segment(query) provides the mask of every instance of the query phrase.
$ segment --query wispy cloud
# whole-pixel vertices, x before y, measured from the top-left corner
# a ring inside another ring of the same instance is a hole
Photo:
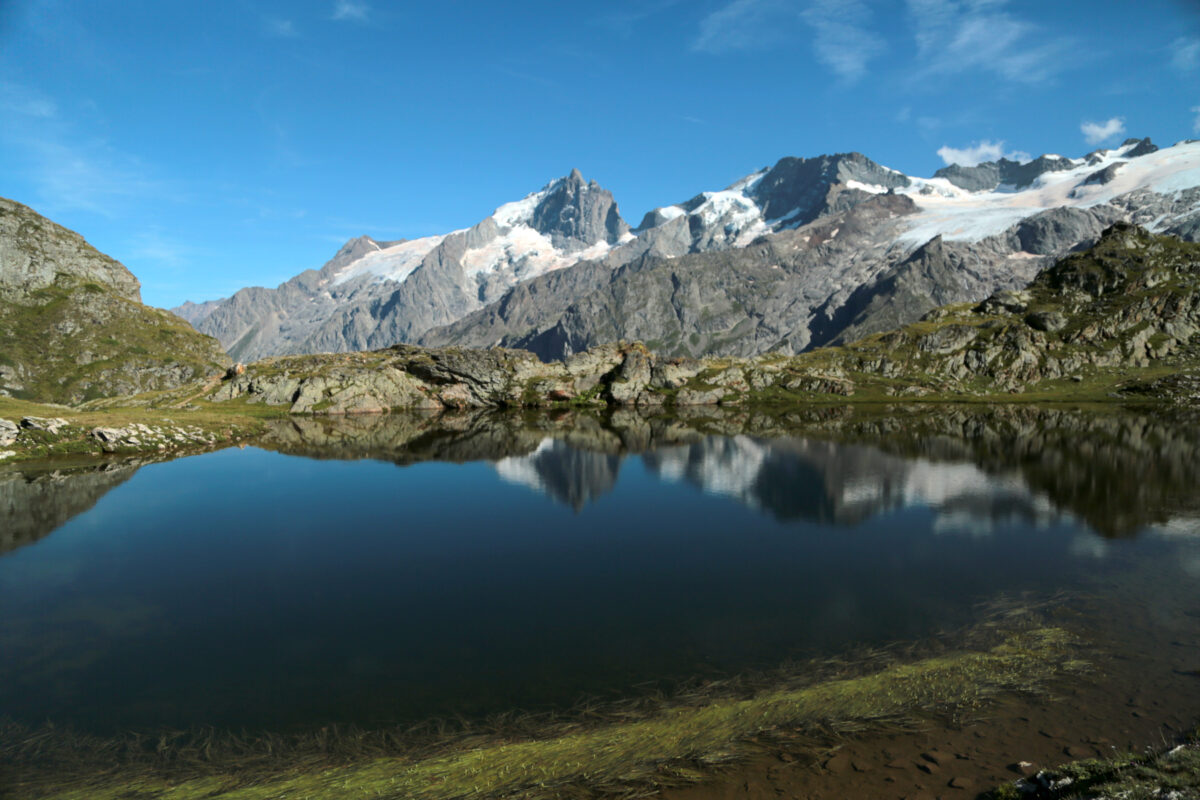
[[[800,18],[792,3],[781,0],[735,0],[710,13],[701,20],[699,33],[691,45],[694,51],[718,54],[745,50],[760,49],[785,42],[795,29]]]
[[[908,11],[913,25],[919,65],[916,78],[937,74],[954,74],[969,70],[990,72],[1009,81],[1031,84],[1047,81],[1072,62],[1064,56],[1072,43],[1064,38],[1045,40],[1037,27],[1005,10],[1008,0],[907,0]]]
[[[638,26],[648,19],[681,4],[684,0],[657,0],[657,2],[642,2],[632,9],[613,11],[607,12],[596,18],[595,23],[612,30],[623,37],[629,37]]]
[[[367,3],[354,0],[337,0],[334,5],[332,16],[333,20],[363,22],[367,21],[370,9]]]
[[[264,20],[265,32],[270,36],[281,38],[294,38],[299,36],[299,31],[293,21],[285,19],[273,18],[268,18]]]
[[[80,131],[61,115],[53,99],[28,88],[8,82],[0,82],[0,110],[5,113],[7,125],[0,126],[0,144],[20,154],[21,174],[33,187],[38,208],[47,214],[71,210],[84,210],[112,218],[122,214],[123,202],[135,198],[165,198],[177,195],[164,182],[151,176],[151,170],[140,160],[111,146],[107,141]]]
[[[189,260],[190,248],[165,236],[158,230],[140,232],[133,236],[123,256],[131,261],[152,262],[159,266],[177,270],[185,266]]]
[[[1080,129],[1088,145],[1096,145],[1125,133],[1124,119],[1120,117],[1113,117],[1103,122],[1086,121],[1081,124]]]
[[[1200,67],[1200,37],[1179,37],[1170,45],[1172,66],[1181,71],[1188,72],[1193,71]]]
[[[161,181],[149,177],[146,166],[133,157],[117,152],[102,141],[57,141],[52,139],[34,138],[19,142],[26,152],[29,175],[48,211],[84,210],[110,218],[116,218],[122,213],[120,204],[133,198],[163,197],[171,194]]]
[[[813,45],[817,60],[845,82],[855,82],[864,75],[869,60],[885,50],[884,39],[866,28],[872,14],[863,0],[813,0],[802,9],[794,0],[732,0],[703,17],[692,45],[694,51],[713,54],[722,54],[741,51],[760,51],[791,42],[808,26],[814,34]]]
[[[859,0],[818,0],[801,14],[803,18],[815,31],[814,45],[817,59],[844,81],[853,82],[863,77],[869,60],[883,52],[885,48],[883,39],[867,29],[866,24],[870,18],[870,10]]]
[[[32,118],[48,119],[57,116],[57,105],[49,98],[41,94],[17,85],[5,82],[0,82],[0,110],[11,115]]]
[[[956,164],[968,167],[987,161],[996,161],[1002,158],[1021,162],[1028,161],[1030,157],[1028,153],[1021,151],[1005,151],[1005,141],[984,140],[964,148],[955,148],[948,146],[942,147],[936,152],[946,165]]]
[[[1195,106],[1190,109],[1192,113],[1196,115],[1193,122],[1193,133],[1200,134],[1200,106]]]

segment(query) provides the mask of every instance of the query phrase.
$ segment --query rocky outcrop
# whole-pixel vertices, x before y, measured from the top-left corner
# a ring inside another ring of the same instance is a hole
[[[1099,243],[1091,250],[1069,256],[1043,272],[1022,292],[1001,292],[974,306],[944,308],[928,313],[925,322],[857,342],[836,353],[836,362],[845,370],[910,381],[943,394],[1026,392],[1058,382],[1085,382],[1107,369],[1147,367],[1154,363],[1186,371],[1194,362],[1194,342],[1200,329],[1200,245],[1152,234],[1123,222],[1106,229]]]
[[[0,300],[8,302],[29,302],[39,290],[94,284],[125,300],[140,304],[140,283],[123,265],[92,247],[79,235],[38,214],[29,207],[8,199],[0,198]]]
[[[174,388],[222,369],[228,360],[214,339],[201,335],[175,315],[140,304],[139,283],[121,264],[91,248],[81,237],[17,203],[0,198],[0,360],[0,395],[42,401],[75,403],[93,398]]]
[[[1016,188],[1023,188],[1029,186],[1039,177],[1048,172],[1069,170],[1077,166],[1073,160],[1057,156],[1044,155],[1025,163],[1002,158],[995,162],[984,162],[977,165],[966,167],[955,164],[937,170],[934,174],[934,178],[944,178],[954,185],[972,192],[992,190],[1004,185]]]

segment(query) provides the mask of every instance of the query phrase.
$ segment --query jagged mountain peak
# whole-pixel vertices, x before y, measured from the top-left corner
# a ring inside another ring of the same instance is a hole
[[[570,252],[576,252],[600,243],[615,245],[628,232],[629,226],[620,216],[619,210],[612,194],[594,181],[586,181],[577,167],[564,177],[555,180],[519,201],[501,206],[491,217],[499,227],[510,229],[525,225],[540,234],[550,237],[553,247]]]
[[[822,212],[827,193],[834,185],[842,185],[850,189],[859,188],[855,185],[878,186],[890,189],[907,187],[910,183],[908,177],[899,172],[882,166],[857,151],[808,158],[784,157],[749,188],[748,194],[757,201],[766,219],[786,220],[795,225],[810,222]]]

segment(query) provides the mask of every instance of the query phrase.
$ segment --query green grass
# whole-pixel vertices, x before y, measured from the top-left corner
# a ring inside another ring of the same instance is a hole
[[[1002,692],[1035,690],[1054,678],[1079,669],[1072,636],[1057,628],[1038,628],[1010,634],[994,647],[890,666],[877,672],[807,685],[778,687],[747,697],[716,697],[704,702],[663,707],[649,717],[592,724],[581,722],[559,725],[534,738],[472,737],[424,754],[383,756],[335,765],[310,763],[276,767],[275,772],[223,772],[214,764],[210,774],[170,775],[148,768],[110,769],[99,775],[74,774],[59,767],[53,775],[26,775],[21,785],[24,796],[65,800],[250,800],[355,797],[437,800],[498,797],[550,798],[596,790],[616,791],[692,782],[704,778],[709,767],[741,756],[746,738],[779,729],[853,729],[909,718],[916,714],[952,709],[970,712]]]
[[[93,283],[80,286],[55,286],[33,292],[28,302],[0,302],[0,338],[4,343],[4,357],[9,366],[24,365],[27,376],[20,380],[22,389],[9,388],[11,393],[44,402],[76,403],[98,396],[159,388],[167,378],[151,376],[146,370],[176,364],[196,378],[219,372],[225,360],[216,341],[195,331],[184,321],[171,314],[128,300]]]
[[[55,436],[44,432],[23,432],[17,442],[4,448],[17,454],[2,462],[32,461],[64,456],[99,455],[104,452],[99,442],[89,436],[89,432],[96,427],[124,428],[136,422],[150,426],[168,425],[198,428],[211,434],[220,442],[243,441],[260,435],[266,428],[265,420],[286,417],[285,409],[237,401],[219,404],[200,402],[190,409],[127,407],[113,405],[92,409],[82,409],[59,405],[36,403],[22,399],[0,397],[0,418],[16,422],[26,416],[63,418],[69,425]],[[153,446],[147,444],[146,448],[128,447],[120,451],[131,453],[142,449],[153,450]]]

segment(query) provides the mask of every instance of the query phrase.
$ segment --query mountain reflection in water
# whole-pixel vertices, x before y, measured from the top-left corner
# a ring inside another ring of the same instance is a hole
[[[0,708],[22,722],[65,721],[88,727],[220,725],[275,728],[345,722],[364,724],[569,705],[581,696],[775,666],[792,657],[827,657],[858,646],[917,639],[973,622],[976,605],[1003,597],[1100,587],[1138,573],[1191,597],[1200,568],[1200,426],[1189,412],[984,407],[857,407],[770,414],[709,408],[681,416],[642,416],[633,413],[457,414],[275,420],[256,446],[151,464],[127,462],[0,468],[0,608]]]
[[[849,525],[888,511],[916,506],[934,509],[941,527],[981,532],[1002,521],[1049,525],[1069,513],[1105,537],[1130,536],[1148,525],[1200,516],[1200,416],[1192,412],[1159,408],[1094,411],[1020,406],[983,408],[937,407],[870,409],[855,407],[774,415],[719,409],[694,410],[687,416],[655,417],[622,411],[605,418],[582,412],[545,416],[481,414],[415,418],[294,419],[276,424],[263,446],[313,457],[372,458],[397,462],[491,460],[502,479],[531,488],[578,510],[613,490],[625,459],[636,457],[662,480],[686,482],[710,494],[726,496],[780,518]]]

